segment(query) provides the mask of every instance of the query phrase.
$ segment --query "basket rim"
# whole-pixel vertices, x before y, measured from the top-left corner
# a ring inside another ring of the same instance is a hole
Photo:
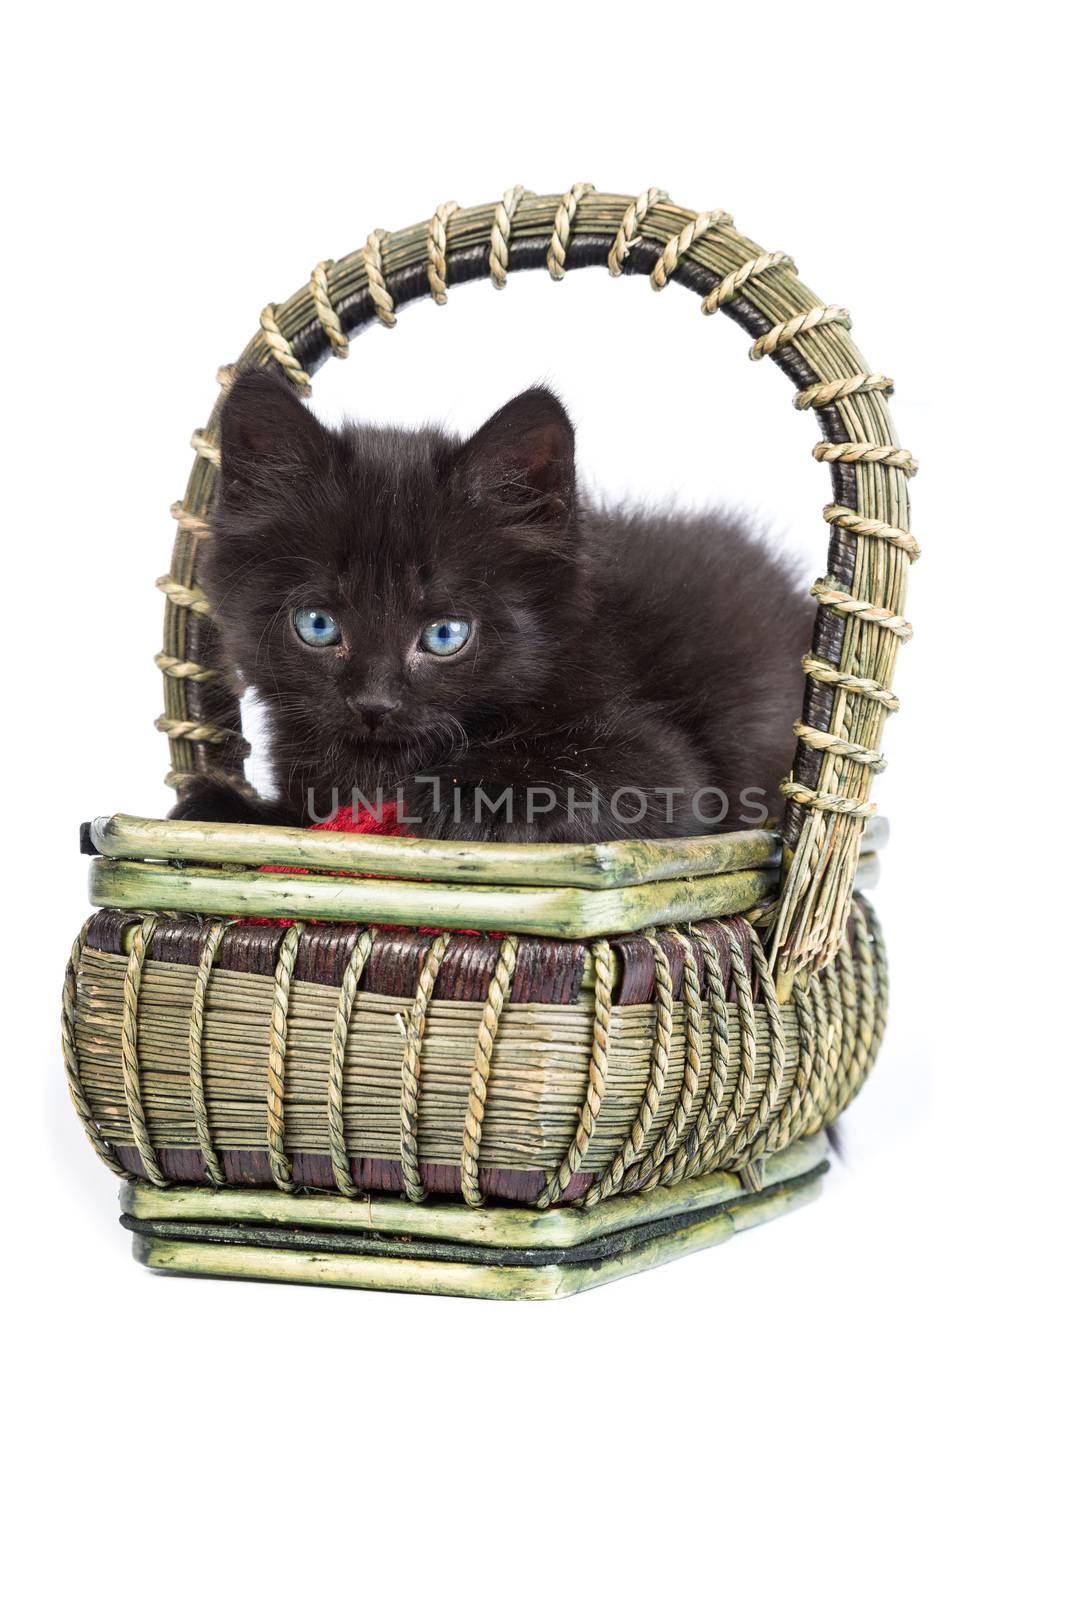
[[[310,831],[290,828],[164,821],[118,816],[90,824],[89,841],[96,853],[90,873],[90,900],[97,906],[242,918],[295,919],[495,931],[579,940],[638,931],[650,925],[751,913],[766,907],[777,891],[782,856],[778,835],[765,830],[674,840],[567,846],[481,844]],[[864,888],[878,880],[877,854],[889,832],[881,822],[863,849],[856,882]]]
[[[146,818],[120,813],[97,818],[89,826],[89,839],[97,854],[121,860],[152,860],[305,868],[327,871],[377,872],[384,876],[462,884],[483,882],[513,885],[576,887],[604,890],[671,879],[778,866],[781,858],[781,838],[774,829],[751,829],[660,840],[626,839],[579,844],[475,842],[309,829],[272,824],[212,823]],[[865,848],[879,848],[887,832],[879,819]]]

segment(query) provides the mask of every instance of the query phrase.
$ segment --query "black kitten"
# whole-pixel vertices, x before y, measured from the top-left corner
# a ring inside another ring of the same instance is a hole
[[[338,805],[400,799],[409,827],[439,838],[575,840],[682,835],[757,824],[778,809],[778,781],[788,769],[802,684],[799,661],[811,635],[811,607],[790,573],[735,518],[597,510],[583,505],[575,485],[573,426],[558,399],[540,387],[517,396],[464,443],[433,429],[324,428],[280,380],[258,373],[237,380],[222,411],[221,471],[205,583],[234,675],[264,704],[279,801],[257,807],[207,779],[191,786],[171,815],[204,820],[319,821]]]

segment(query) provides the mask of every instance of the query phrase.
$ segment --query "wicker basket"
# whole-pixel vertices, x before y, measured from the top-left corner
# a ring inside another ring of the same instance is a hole
[[[272,363],[306,396],[314,369],[371,321],[392,327],[399,306],[428,292],[444,304],[448,284],[545,265],[554,278],[590,264],[696,290],[706,315],[722,310],[795,385],[794,405],[814,411],[824,436],[813,450],[833,474],[828,575],[817,582],[814,638],[782,828],[682,840],[580,846],[484,845],[110,817],[87,829],[94,915],[76,941],[64,988],[63,1050],[73,1101],[98,1155],[124,1180],[123,1217],[142,1259],[156,1268],[481,1295],[551,1298],[716,1242],[813,1194],[825,1165],[825,1129],[857,1093],[877,1054],[886,1012],[885,958],[875,915],[856,890],[873,882],[881,833],[869,795],[892,691],[908,564],[918,551],[907,524],[907,481],[916,463],[896,442],[887,410],[888,378],[869,371],[850,339],[848,313],[811,295],[784,254],[761,252],[720,212],[690,213],[653,188],[636,198],[600,194],[582,184],[547,198],[512,189],[494,206],[440,206],[429,223],[371,238],[350,257],[317,265],[307,286],[261,315],[260,329],[221,383],[239,369]],[[218,464],[218,405],[195,447],[168,576],[162,668],[173,787],[204,771],[243,785],[239,706],[227,687],[198,567]]]

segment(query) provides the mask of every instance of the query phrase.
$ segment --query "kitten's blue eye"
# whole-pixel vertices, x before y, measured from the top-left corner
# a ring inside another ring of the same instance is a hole
[[[463,648],[471,634],[471,624],[465,620],[453,618],[440,618],[433,621],[425,627],[420,637],[420,642],[425,650],[440,657],[453,655]]]
[[[296,631],[301,640],[310,646],[334,646],[341,640],[341,630],[334,616],[327,611],[314,608],[296,608],[293,613],[293,623]]]

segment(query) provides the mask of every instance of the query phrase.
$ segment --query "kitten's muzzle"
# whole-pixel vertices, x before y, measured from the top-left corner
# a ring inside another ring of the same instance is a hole
[[[346,702],[350,710],[356,714],[369,734],[376,734],[390,714],[397,709],[397,700],[365,700],[350,696]]]

